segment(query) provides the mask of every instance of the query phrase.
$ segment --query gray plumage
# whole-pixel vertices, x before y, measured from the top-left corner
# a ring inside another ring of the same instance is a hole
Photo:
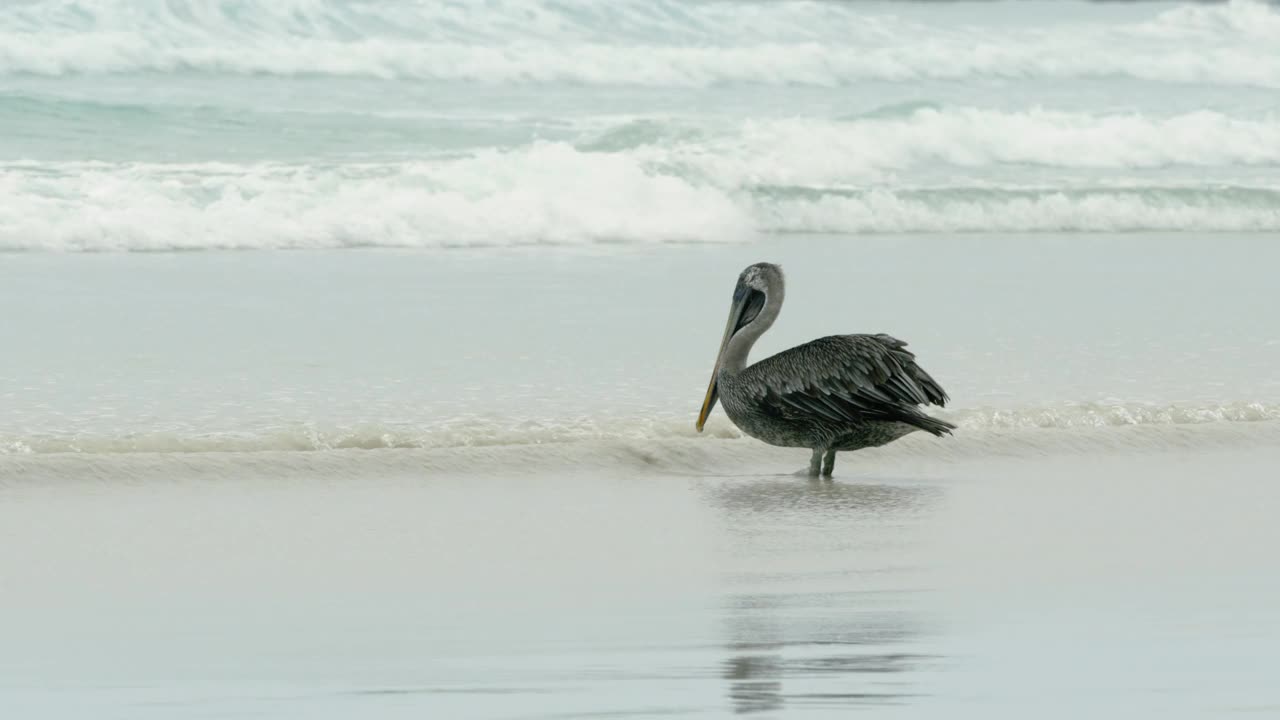
[[[833,335],[782,352],[747,367],[746,362],[751,346],[776,320],[785,292],[783,276],[778,266],[760,262],[747,268],[740,276],[724,338],[698,424],[700,430],[718,397],[730,419],[746,434],[775,446],[812,448],[813,454],[807,473],[831,475],[836,452],[883,445],[919,429],[939,436],[950,433],[956,426],[923,413],[920,405],[945,405],[949,398],[940,385],[918,365],[904,342],[885,334]]]

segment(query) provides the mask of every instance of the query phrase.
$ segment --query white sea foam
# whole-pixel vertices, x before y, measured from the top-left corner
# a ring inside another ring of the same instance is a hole
[[[0,171],[0,249],[135,250],[232,248],[417,247],[530,244],[535,243],[710,241],[738,238],[750,231],[741,212],[724,193],[672,176],[648,172],[630,157],[580,153],[565,145],[542,144],[516,153],[486,152],[466,159],[367,166],[218,165],[70,164],[51,174],[47,165],[36,169],[13,167]]]
[[[707,140],[650,146],[641,156],[675,164],[693,175],[709,177],[718,185],[730,187],[748,184],[824,186],[902,179],[901,172],[944,168],[971,169],[1001,166],[1112,170],[1137,170],[1176,167],[1253,166],[1280,165],[1280,118],[1242,119],[1209,110],[1164,117],[1152,117],[1134,113],[1093,114],[1039,109],[1008,111],[969,107],[924,107],[888,117],[873,115],[842,121],[799,119],[747,121],[734,132]]]
[[[811,200],[780,201],[763,204],[758,212],[758,226],[765,231],[828,233],[1041,232],[1226,231],[1249,232],[1280,231],[1280,196],[1272,197],[1270,206],[1235,205],[1227,198],[1205,194],[1189,203],[1159,192],[1070,194],[1057,192],[979,198],[935,196],[927,198],[889,191],[876,191],[856,197],[827,196]]]
[[[536,244],[740,242],[764,233],[842,233],[1202,231],[1271,232],[1280,230],[1280,193],[1230,188],[1218,191],[1188,191],[1145,188],[1078,192],[971,190],[920,192],[883,190],[789,198],[697,186],[679,178],[628,171],[619,174],[547,175],[563,182],[493,188],[489,190],[430,188],[413,172],[354,180],[334,171],[263,169],[223,176],[94,171],[50,182],[33,193],[33,179],[0,178],[0,249],[32,251],[135,251],[392,247],[415,248],[475,246],[507,247]]]
[[[293,446],[224,447],[195,453],[189,445],[156,447],[153,451],[53,452],[0,455],[0,486],[24,483],[64,482],[78,478],[110,480],[179,482],[253,479],[315,481],[325,478],[375,474],[388,478],[501,473],[509,476],[550,472],[651,472],[664,474],[789,473],[806,464],[807,451],[772,447],[747,438],[666,437],[603,438],[557,443],[386,448],[376,445],[365,451],[349,445],[346,449],[299,453]],[[1080,454],[1231,450],[1275,445],[1280,438],[1280,422],[1136,425],[1035,430],[969,429],[943,440],[918,433],[881,448],[845,454],[841,466],[854,473],[883,471],[888,466],[899,472],[959,461],[987,461],[1000,458],[1039,458]]]
[[[1280,119],[1240,119],[1207,110],[1169,117],[927,107],[844,120],[749,120],[735,126],[690,135],[678,120],[625,123],[576,143],[552,142],[377,163],[12,163],[0,166],[0,249],[131,250],[374,247],[739,241],[761,232],[843,232],[1204,230],[1269,231],[1280,229],[1280,188],[1265,184],[1265,169],[1280,165]],[[1103,186],[1091,170],[1108,169]],[[1244,185],[1225,179],[1244,174]]]
[[[506,83],[533,82],[657,86],[704,86],[723,82],[833,86],[869,79],[1059,78],[1127,76],[1151,81],[1280,87],[1280,58],[1274,52],[1280,19],[1274,7],[1252,0],[1205,8],[1175,8],[1124,24],[1107,24],[1086,11],[1046,26],[1039,10],[1014,13],[1015,22],[949,22],[949,16],[851,3],[762,3],[625,0],[554,3],[547,0],[506,0],[496,3],[346,3],[335,0],[160,2],[35,0],[0,15],[0,73],[73,74],[192,71],[218,73],[322,75]],[[928,37],[928,42],[902,43],[903,37]]]
[[[468,417],[422,425],[397,424],[356,426],[301,424],[222,433],[171,430],[130,432],[118,435],[84,434],[0,435],[0,455],[205,453],[216,452],[297,452],[351,450],[499,448],[527,446],[637,444],[659,447],[668,442],[695,441],[715,443],[745,437],[724,418],[716,417],[700,435],[688,416],[662,415],[657,417],[548,419]],[[958,425],[957,436],[1017,433],[1060,431],[1059,440],[1072,447],[1084,441],[1071,433],[1129,427],[1170,428],[1207,425],[1264,423],[1280,434],[1280,406],[1257,402],[1170,405],[1089,403],[1017,408],[975,408],[955,411],[937,410],[933,413]],[[1045,444],[1044,438],[1025,442]]]

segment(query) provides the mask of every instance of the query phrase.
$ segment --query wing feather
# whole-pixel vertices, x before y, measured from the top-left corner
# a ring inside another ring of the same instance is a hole
[[[905,342],[884,334],[828,336],[780,353],[753,365],[743,371],[743,376],[761,402],[783,416],[803,414],[834,423],[855,423],[870,420],[890,420],[909,423],[938,435],[947,432],[954,426],[924,414],[918,407],[922,405],[944,406],[949,399],[939,384],[915,362],[915,355],[907,350]]]

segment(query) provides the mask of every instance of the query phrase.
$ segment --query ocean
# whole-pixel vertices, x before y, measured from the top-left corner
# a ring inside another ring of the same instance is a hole
[[[1280,712],[1273,648],[1280,639],[1279,489],[1269,480],[1280,457],[1280,50],[1280,6],[1261,2],[1185,3],[572,0],[17,0],[0,7],[0,715],[33,718],[346,718],[845,717],[858,712],[907,717],[1199,717]],[[789,301],[753,359],[832,333],[885,332],[903,339],[954,400],[935,414],[959,426],[953,438],[912,436],[880,449],[841,454],[832,483],[794,478],[809,452],[768,447],[741,434],[718,409],[702,435],[693,430],[738,272],[755,261],[782,264]]]
[[[594,1],[390,2],[325,0],[180,2],[18,0],[0,15],[1,249],[62,251],[728,243],[769,235],[1000,232],[1275,231],[1280,228],[1274,167],[1280,162],[1280,60],[1274,52],[1280,21],[1274,6],[1240,1],[1227,4],[931,3]]]

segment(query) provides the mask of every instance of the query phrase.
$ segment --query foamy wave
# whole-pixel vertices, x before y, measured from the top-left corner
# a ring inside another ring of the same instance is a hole
[[[674,164],[692,174],[712,178],[718,185],[761,184],[826,186],[876,181],[903,171],[941,167],[982,168],[999,165],[1073,169],[1149,169],[1174,167],[1255,166],[1280,165],[1280,118],[1242,119],[1207,110],[1168,117],[1149,117],[1138,114],[1087,114],[1045,110],[1009,111],[961,107],[924,107],[886,117],[876,114],[847,121],[805,120],[749,121],[734,132],[710,139],[666,144],[650,143],[642,156]]]
[[[117,436],[82,434],[66,436],[48,434],[0,436],[0,455],[204,453],[219,452],[310,452],[314,451],[415,449],[436,450],[552,445],[611,445],[738,440],[745,436],[722,417],[716,416],[701,435],[694,430],[691,416],[664,415],[659,417],[550,420],[463,418],[423,426],[395,425],[325,426],[302,424],[235,433],[205,434],[190,432],[136,432]],[[1080,430],[1096,431],[1127,427],[1165,428],[1246,423],[1269,423],[1280,419],[1280,406],[1255,402],[1208,404],[1145,405],[1092,403],[1022,408],[979,408],[935,413],[960,426],[956,435],[1058,431],[1067,435]]]
[[[574,144],[547,141],[504,150],[488,149],[388,163],[302,164],[17,163],[0,166],[0,250],[135,250],[378,247],[737,241],[761,232],[1105,231],[1170,230],[1272,231],[1280,228],[1280,188],[1249,186],[1280,163],[1280,120],[1242,120],[1207,111],[1166,118],[925,107],[843,121],[755,121],[692,134],[679,121],[626,123]],[[1125,170],[1104,187],[1076,187],[1095,169]],[[1046,175],[1033,168],[1055,168],[1057,186],[1020,187]],[[1254,176],[1243,184],[1211,181],[1242,173]],[[915,189],[901,178],[917,178],[940,187]],[[1164,186],[1142,181],[1158,168]]]
[[[0,21],[0,72],[45,75],[193,71],[222,73],[353,76],[503,83],[538,82],[657,86],[704,86],[721,82],[834,86],[869,79],[1055,78],[1128,76],[1144,80],[1280,87],[1280,58],[1273,52],[1280,22],[1275,9],[1255,0],[1239,0],[1213,8],[1175,8],[1145,21],[1110,26],[1089,12],[1081,19],[1063,17],[1048,25],[1033,15],[1013,24],[949,23],[926,15],[852,3],[766,3],[621,0],[554,3],[547,0],[508,0],[492,3],[347,3],[336,0],[218,0],[82,1],[36,0],[9,10]],[[930,37],[929,43],[903,43],[902,38]]]
[[[1233,36],[1245,39],[1273,42],[1280,42],[1280,15],[1273,6],[1265,2],[1250,2],[1235,0],[1226,4],[1216,6],[1197,4],[1186,5],[1167,10],[1151,21],[1140,24],[1134,29],[1134,34],[1185,41],[1205,38],[1220,39]]]
[[[0,484],[58,482],[80,479],[173,482],[254,480],[311,482],[328,477],[420,478],[426,475],[523,475],[572,472],[630,472],[672,474],[742,473],[748,475],[790,473],[807,463],[807,450],[772,447],[718,428],[714,437],[693,437],[687,417],[678,430],[585,433],[563,441],[514,444],[387,444],[366,439],[330,451],[300,452],[296,450],[330,450],[330,440],[314,448],[298,438],[251,443],[244,439],[199,445],[167,439],[145,448],[125,438],[95,446],[44,444],[40,450],[0,453]],[[914,467],[929,473],[941,463],[1080,454],[1232,450],[1276,446],[1280,441],[1280,422],[1159,422],[1154,423],[1086,425],[1061,428],[962,427],[954,436],[942,439],[918,433],[883,447],[847,454],[842,461],[846,473],[911,472]]]
[[[1040,429],[1071,429],[1134,426],[1166,426],[1271,421],[1280,420],[1280,405],[1255,402],[1220,404],[1176,404],[1162,405],[1131,403],[1112,404],[1100,403],[1083,403],[1022,409],[990,408],[972,409],[951,413],[949,418],[965,430]]]
[[[49,166],[0,168],[0,249],[135,250],[367,247],[425,247],[603,242],[713,242],[740,238],[751,231],[745,216],[725,193],[677,177],[649,171],[627,156],[579,153],[566,145],[542,144],[513,153],[487,152],[461,159],[362,166],[222,165],[72,164],[49,173]]]
[[[721,188],[650,170],[631,158],[577,153],[562,146],[512,159],[500,155],[448,164],[326,169],[305,167],[159,168],[152,166],[85,167],[73,175],[0,170],[0,251],[136,251],[391,247],[519,246],[537,244],[735,242],[766,233],[874,233],[1197,230],[1251,232],[1280,230],[1280,190],[1232,187],[1209,189],[1155,187],[1021,190],[960,188],[858,191],[763,187],[751,189]],[[566,160],[559,170],[538,170],[535,164],[551,159]]]
[[[762,203],[756,214],[759,229],[772,232],[821,233],[1056,232],[1210,231],[1261,232],[1280,231],[1280,192],[1255,190],[1195,191],[1143,189],[1124,191],[1062,191],[1030,192],[962,191],[957,193],[874,191],[852,195],[827,195],[815,198]]]
[[[0,454],[18,455],[71,453],[92,454],[251,452],[301,452],[338,450],[445,449],[593,443],[655,442],[699,437],[690,419],[656,418],[535,420],[523,419],[463,418],[422,426],[394,425],[327,426],[300,424],[235,433],[137,432],[117,436],[85,434],[65,435],[0,436]],[[739,431],[725,422],[712,423],[701,436],[712,439],[741,438]]]

